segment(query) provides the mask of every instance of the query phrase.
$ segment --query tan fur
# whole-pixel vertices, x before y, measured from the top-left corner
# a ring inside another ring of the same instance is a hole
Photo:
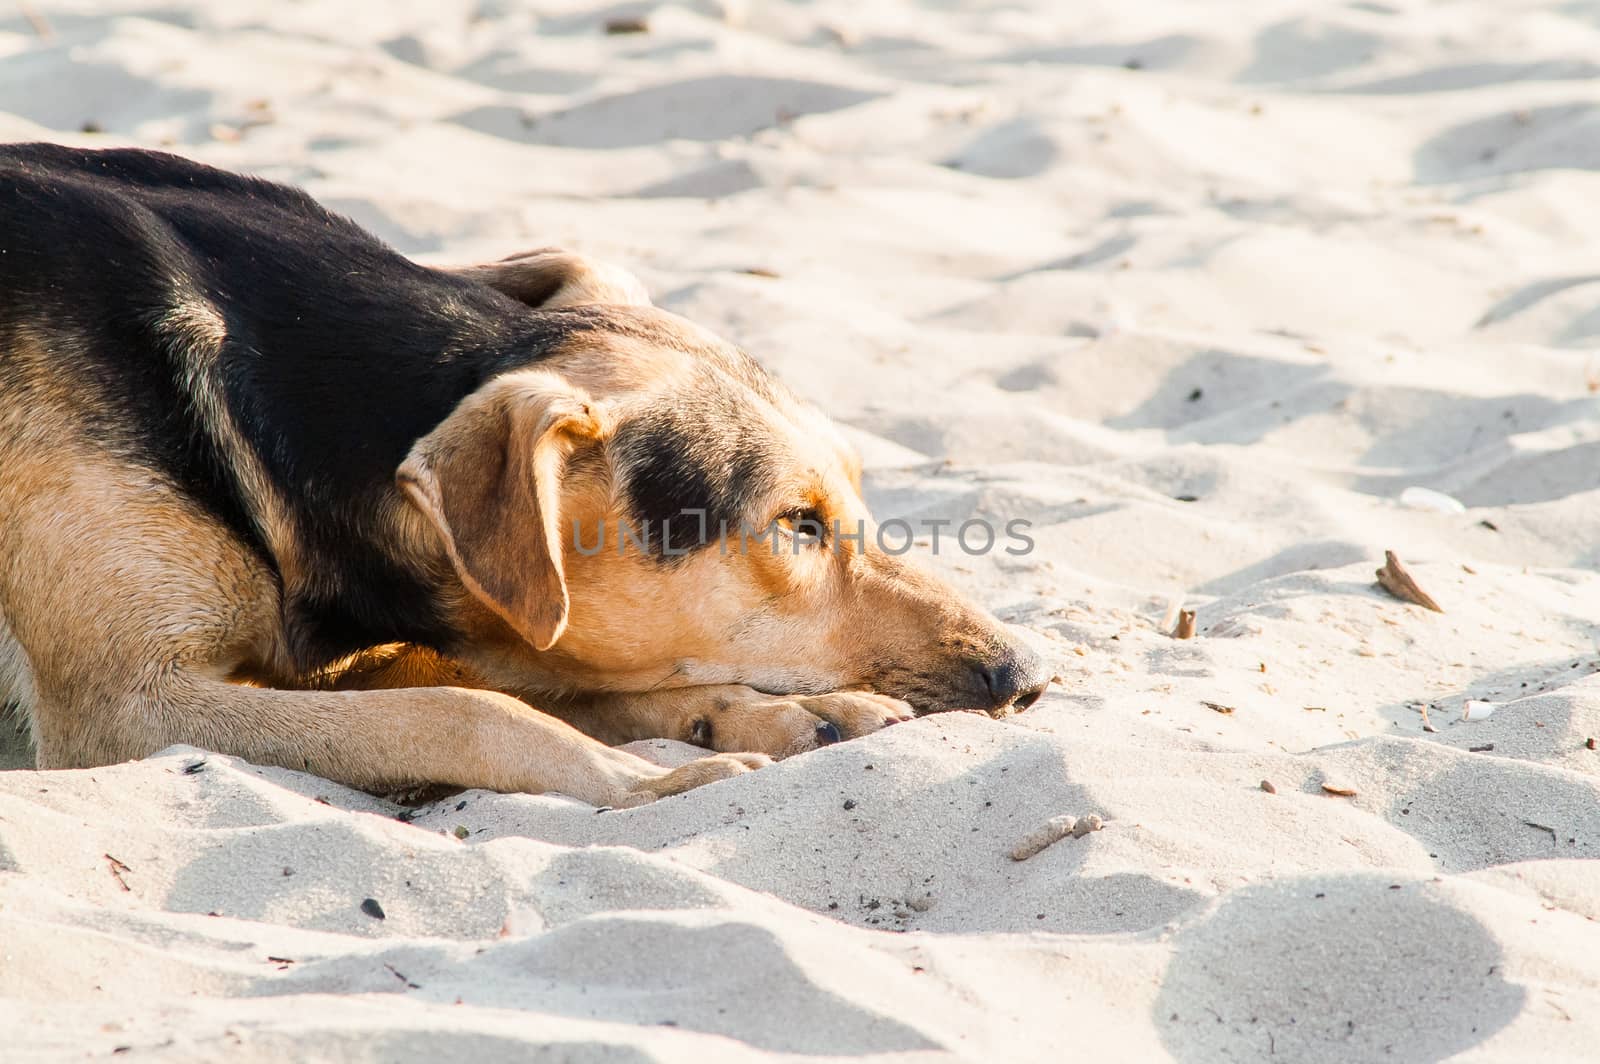
[[[257,456],[237,426],[221,391],[215,368],[219,350],[226,337],[226,325],[219,310],[197,294],[182,292],[159,325],[179,349],[176,360],[188,369],[183,379],[192,402],[203,412],[204,421],[215,437],[220,451],[254,503],[258,529],[271,550],[286,583],[294,585],[318,576],[301,565],[297,537],[288,511]]]
[[[578,442],[598,439],[605,429],[588,396],[546,371],[524,370],[495,379],[467,399],[436,431],[417,443],[397,473],[397,482],[411,503],[428,518],[456,572],[469,591],[540,651],[549,649],[566,629],[568,600],[558,507],[567,459]]]

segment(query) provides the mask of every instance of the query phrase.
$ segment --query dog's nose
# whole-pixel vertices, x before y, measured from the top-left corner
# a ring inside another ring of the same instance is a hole
[[[991,712],[1010,708],[1018,712],[1028,709],[1039,700],[1049,684],[1049,677],[1045,673],[1043,660],[1025,648],[1016,647],[1008,649],[1001,657],[973,666],[991,699]]]

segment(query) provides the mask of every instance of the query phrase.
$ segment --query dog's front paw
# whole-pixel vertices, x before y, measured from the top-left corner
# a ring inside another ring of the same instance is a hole
[[[694,744],[720,751],[756,751],[780,759],[867,734],[915,716],[907,702],[868,692],[843,691],[814,696],[769,696],[747,689],[733,697],[731,692],[721,692],[707,712],[693,721],[688,738]]]
[[[891,725],[914,719],[915,714],[909,703],[887,696],[867,691],[840,691],[823,695],[802,697],[795,699],[801,707],[837,728],[842,739],[850,739],[873,733]]]
[[[660,798],[681,793],[717,781],[739,775],[771,764],[771,758],[762,753],[720,753],[693,761],[642,782],[631,790],[617,805],[624,808],[645,804]]]

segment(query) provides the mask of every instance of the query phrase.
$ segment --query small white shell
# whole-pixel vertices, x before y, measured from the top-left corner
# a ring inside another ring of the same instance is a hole
[[[1466,508],[1461,502],[1452,497],[1433,490],[1417,486],[1413,486],[1405,488],[1400,496],[1400,501],[1403,505],[1416,509],[1432,511],[1445,514],[1460,514],[1465,512]]]
[[[1492,703],[1481,700],[1468,700],[1463,706],[1462,719],[1466,721],[1480,721],[1489,718],[1495,711],[1497,707]]]

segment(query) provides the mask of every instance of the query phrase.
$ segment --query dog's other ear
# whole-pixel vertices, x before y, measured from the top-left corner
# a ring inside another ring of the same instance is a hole
[[[500,376],[463,401],[434,431],[417,442],[399,469],[395,480],[406,498],[428,519],[442,538],[451,563],[468,591],[499,615],[539,651],[551,648],[566,628],[569,601],[563,570],[560,507],[562,484],[570,454],[586,441],[602,439],[608,429],[602,409],[588,396],[547,371],[528,370]]]
[[[486,285],[534,308],[547,309],[587,304],[619,304],[649,306],[650,300],[642,282],[622,268],[561,249],[548,248],[516,254],[498,262],[446,269],[448,273]]]

